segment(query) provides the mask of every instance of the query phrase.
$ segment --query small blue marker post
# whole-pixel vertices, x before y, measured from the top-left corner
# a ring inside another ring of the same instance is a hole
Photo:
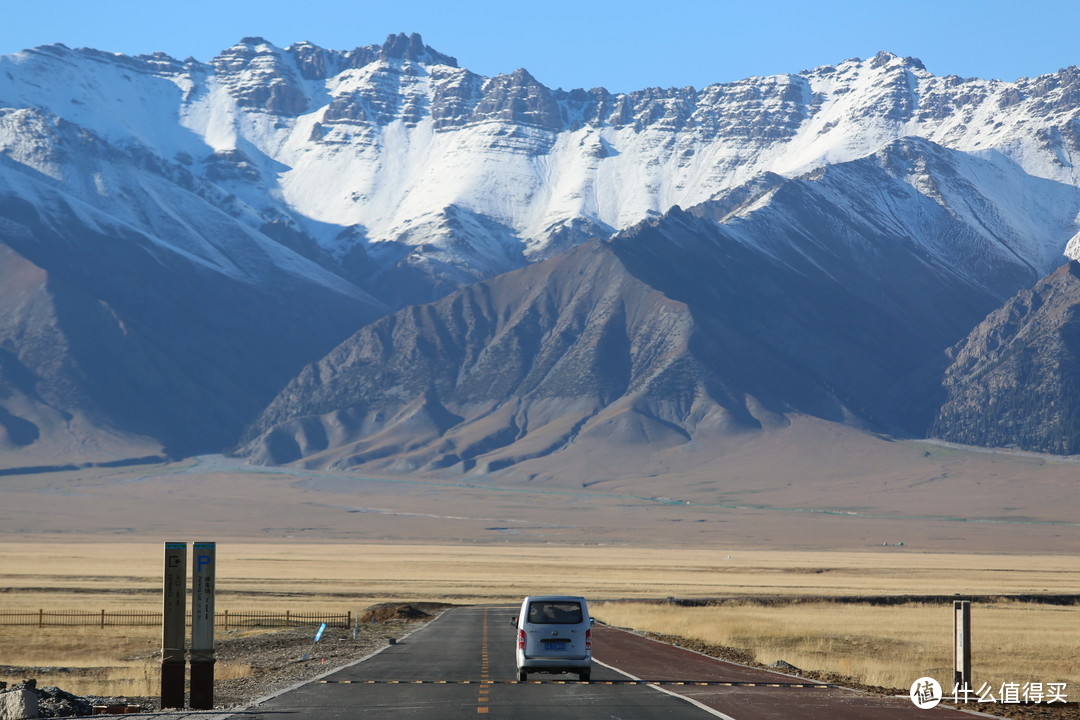
[[[312,654],[317,644],[320,640],[327,626],[324,621],[316,633],[314,639],[311,649],[308,653],[303,655],[302,660],[307,660]]]

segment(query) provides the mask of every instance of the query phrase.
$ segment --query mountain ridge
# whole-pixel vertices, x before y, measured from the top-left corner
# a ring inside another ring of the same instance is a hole
[[[413,35],[398,34],[379,44],[339,52],[300,42],[283,49],[250,36],[205,63],[157,54],[133,57],[53,45],[0,57],[0,235],[10,266],[37,278],[42,308],[65,308],[65,320],[46,312],[2,315],[4,410],[13,459],[69,432],[57,418],[91,418],[89,425],[185,453],[231,446],[260,412],[268,423],[294,377],[372,321],[440,302],[538,265],[583,262],[577,248],[609,247],[604,273],[629,272],[623,286],[636,297],[681,298],[686,382],[706,399],[656,406],[627,394],[625,346],[652,347],[648,322],[574,319],[573,308],[618,306],[596,297],[538,315],[589,336],[573,348],[573,332],[548,334],[521,366],[566,365],[588,380],[588,398],[566,405],[562,429],[518,438],[529,411],[554,423],[556,403],[532,405],[531,385],[494,397],[484,417],[416,385],[405,405],[386,407],[442,434],[463,421],[477,437],[460,439],[471,460],[497,467],[577,436],[606,411],[677,443],[692,440],[701,416],[736,418],[748,429],[803,411],[890,431],[917,433],[933,416],[945,350],[1005,299],[1053,270],[1079,235],[1080,69],[1010,83],[934,76],[919,61],[887,53],[804,71],[694,88],[649,88],[631,93],[547,88],[524,68],[489,78],[473,73]],[[745,294],[730,297],[722,318],[707,307],[711,280],[695,272],[701,259]],[[649,233],[688,265],[678,271],[662,256],[628,270],[647,249],[625,249]],[[402,462],[465,464],[431,440],[429,448],[401,449]],[[751,344],[777,369],[770,391],[747,360]],[[33,353],[23,338],[57,334],[57,359]],[[717,241],[745,273],[762,273],[767,296],[706,245]],[[793,287],[808,318],[792,317],[782,298]],[[14,283],[0,294],[12,307],[30,308]],[[753,319],[792,329],[804,350]],[[425,347],[392,346],[394,358],[420,358]],[[510,399],[529,396],[529,407],[510,412]],[[415,326],[412,340],[429,342],[425,328]],[[864,335],[843,335],[846,321]]]
[[[494,472],[585,445],[613,455],[647,440],[657,452],[681,445],[720,443],[734,435],[785,426],[792,416],[807,415],[875,431],[921,436],[937,409],[936,379],[947,365],[945,351],[1007,296],[1040,276],[999,240],[938,204],[940,198],[962,188],[972,203],[982,196],[964,177],[993,177],[988,167],[973,173],[968,157],[917,139],[897,141],[873,157],[832,166],[802,179],[769,178],[692,209],[677,208],[620,233],[452,293],[434,304],[414,306],[364,328],[292,382],[252,427],[243,453],[257,461],[385,472]],[[936,193],[921,195],[907,165],[915,158],[927,165]],[[897,202],[849,206],[868,186]],[[1071,204],[1060,211],[1065,217],[1080,211],[1080,197],[1070,188]],[[927,227],[952,241],[939,243]]]
[[[1025,82],[973,81],[932,76],[918,62],[887,54],[791,74],[693,88],[650,89],[619,95],[602,90],[550,91],[524,70],[491,78],[474,75],[412,36],[396,35],[383,44],[340,53],[300,42],[282,50],[253,37],[225,50],[210,64],[185,64],[159,56],[145,56],[143,72],[166,83],[193,138],[155,138],[145,122],[129,129],[128,137],[191,161],[213,149],[204,162],[224,184],[237,179],[240,198],[258,191],[251,208],[265,220],[285,221],[333,258],[376,243],[404,242],[406,264],[419,247],[429,247],[418,256],[458,267],[483,264],[480,249],[462,252],[462,235],[438,222],[415,229],[416,219],[436,216],[452,206],[488,217],[503,225],[502,240],[523,246],[526,256],[543,257],[554,236],[569,230],[572,244],[588,237],[572,229],[577,221],[610,233],[674,205],[692,206],[768,170],[789,176],[822,164],[860,157],[905,134],[921,135],[947,147],[976,152],[998,151],[1017,159],[1029,173],[1077,184],[1070,160],[1076,149],[1075,107],[1068,102],[1080,81],[1070,69]],[[488,184],[475,174],[489,168],[463,164],[435,139],[469,130],[468,143],[505,157],[489,170],[522,178],[521,190]],[[72,108],[120,106],[103,91],[52,103],[64,117]],[[384,151],[417,156],[392,175],[370,169]],[[539,177],[529,157],[549,155],[559,172]],[[446,189],[442,173],[430,174],[431,166],[462,174],[466,185]],[[413,187],[390,195],[383,188],[400,180]],[[277,186],[284,199],[267,204],[263,194]],[[312,186],[341,187],[340,191],[311,195]],[[1041,126],[1016,134],[1018,120]],[[89,130],[100,132],[99,123],[81,112]],[[477,268],[470,278],[490,277],[490,271]],[[79,55],[50,45],[50,54]],[[484,200],[500,197],[501,211]],[[135,59],[114,60],[125,70]],[[392,139],[386,127],[402,124]],[[1039,116],[1021,112],[1026,102]],[[422,207],[407,199],[426,196]],[[99,64],[113,56],[95,53]]]
[[[983,320],[966,339],[950,350],[950,361],[943,383],[947,396],[934,421],[933,432],[942,439],[972,445],[1017,447],[1024,450],[1067,455],[1080,454],[1080,406],[1076,403],[1080,364],[1080,262],[1072,260],[1028,289],[1023,289]]]

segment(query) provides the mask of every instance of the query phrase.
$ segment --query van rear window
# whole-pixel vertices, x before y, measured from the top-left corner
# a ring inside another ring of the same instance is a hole
[[[583,622],[583,614],[580,602],[536,601],[529,603],[528,616],[528,622],[536,624],[579,624]]]

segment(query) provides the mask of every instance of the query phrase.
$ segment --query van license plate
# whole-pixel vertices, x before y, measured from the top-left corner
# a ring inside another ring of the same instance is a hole
[[[553,650],[562,651],[566,649],[566,643],[562,642],[543,642],[543,650]]]

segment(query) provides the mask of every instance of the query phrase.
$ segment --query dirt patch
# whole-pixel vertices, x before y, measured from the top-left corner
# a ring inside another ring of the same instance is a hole
[[[431,611],[437,612],[449,606],[444,604],[432,603],[420,603],[416,604],[402,603],[383,603],[369,607],[359,617],[359,623],[384,623],[396,620],[414,621],[428,619],[432,617]]]

